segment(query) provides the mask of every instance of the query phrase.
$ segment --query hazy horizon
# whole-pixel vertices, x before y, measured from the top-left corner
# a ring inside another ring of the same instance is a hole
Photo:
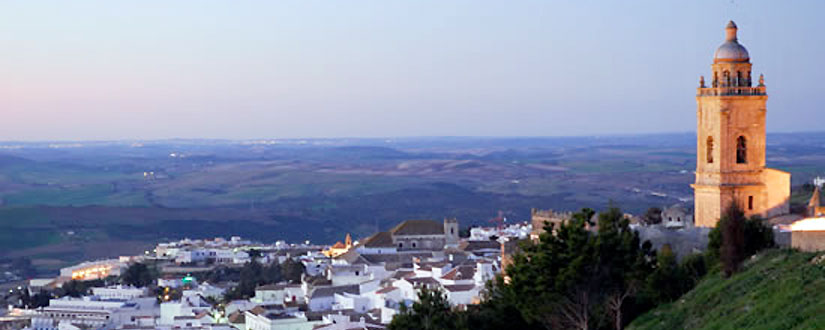
[[[167,3],[115,3],[104,1],[48,2],[11,1],[0,4],[0,42],[7,46],[0,55],[0,141],[95,141],[189,139],[273,139],[439,137],[555,137],[695,132],[695,91],[700,75],[708,76],[714,50],[723,42],[725,24],[732,18],[739,27],[739,40],[749,51],[756,75],[764,73],[769,97],[767,127],[769,133],[820,131],[818,111],[825,100],[820,87],[825,68],[817,62],[825,56],[825,21],[817,17],[825,8],[825,2],[707,1],[673,3],[655,1],[548,3],[533,0],[506,4],[482,1],[391,3],[376,1],[341,4],[317,1],[293,3],[208,1]]]

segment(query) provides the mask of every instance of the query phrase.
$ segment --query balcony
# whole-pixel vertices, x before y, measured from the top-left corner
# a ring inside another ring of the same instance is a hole
[[[705,88],[697,88],[697,96],[747,96],[760,95],[758,96],[766,95],[766,87],[763,86],[759,87],[727,87]]]

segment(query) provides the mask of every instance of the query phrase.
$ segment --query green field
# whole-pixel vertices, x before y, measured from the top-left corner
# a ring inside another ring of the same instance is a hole
[[[61,238],[57,228],[50,222],[45,214],[37,209],[27,208],[0,208],[0,251],[6,251],[19,250],[53,244],[60,242]]]
[[[263,241],[285,240],[333,243],[349,232],[357,239],[391,227],[404,219],[457,217],[463,226],[485,225],[501,211],[510,221],[528,221],[531,208],[571,211],[586,207],[602,209],[611,202],[636,215],[653,206],[664,207],[690,200],[695,137],[691,133],[653,136],[620,136],[605,138],[439,138],[390,142],[384,140],[325,140],[318,143],[280,144],[269,146],[248,145],[234,141],[173,140],[149,142],[138,148],[127,142],[84,143],[80,148],[55,149],[46,144],[30,143],[23,148],[0,151],[0,257],[30,257],[35,264],[50,267],[85,259],[139,253],[146,245],[169,239],[239,235]],[[796,187],[825,171],[825,133],[772,137],[771,142],[782,147],[772,152],[768,165],[791,170]],[[792,201],[800,205],[805,203],[805,192],[796,192]],[[818,141],[800,146],[799,141]]]

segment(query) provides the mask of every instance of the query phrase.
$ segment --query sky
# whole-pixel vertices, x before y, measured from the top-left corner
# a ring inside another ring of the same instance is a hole
[[[825,1],[691,1],[459,1],[428,0],[408,1],[206,1],[10,1],[0,0],[0,141],[198,138],[256,139],[263,138],[450,136],[554,136],[627,134],[695,131],[695,93],[700,75],[709,76],[713,53],[724,40],[724,27],[730,18],[739,25],[739,41],[749,50],[754,74],[764,73],[768,92],[768,132],[820,131],[825,97]]]

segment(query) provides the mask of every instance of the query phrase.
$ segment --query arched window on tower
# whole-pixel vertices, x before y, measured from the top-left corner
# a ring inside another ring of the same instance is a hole
[[[731,81],[730,72],[726,70],[726,71],[723,72],[723,82],[724,86],[722,87],[727,87],[731,86]]]
[[[737,138],[736,145],[736,163],[739,164],[743,164],[747,163],[747,156],[746,139],[744,136],[740,136]]]
[[[706,144],[706,161],[708,164],[712,164],[714,162],[713,157],[714,142],[712,137],[710,135],[707,139]]]
[[[713,88],[719,87],[718,84],[719,83],[718,78],[718,72],[715,72],[714,70],[712,85]]]
[[[743,78],[742,73],[741,71],[737,71],[736,84],[736,86],[740,87],[744,85],[744,81]]]
[[[751,71],[748,71],[747,76],[746,86],[748,87],[752,87],[752,82]]]

